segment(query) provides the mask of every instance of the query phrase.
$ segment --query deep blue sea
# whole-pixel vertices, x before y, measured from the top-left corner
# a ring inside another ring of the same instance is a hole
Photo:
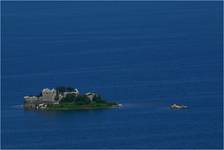
[[[177,148],[223,148],[223,81],[222,77],[223,65],[223,43],[222,33],[223,18],[222,2],[154,2],[149,2],[2,2],[1,67],[2,65],[1,80],[1,144],[2,148],[102,148]],[[83,93],[89,91],[94,91],[99,93],[109,100],[121,103],[125,106],[118,109],[95,110],[83,111],[67,111],[41,112],[25,111],[17,106],[23,104],[23,96],[39,94],[42,88],[53,88],[61,85],[76,87]],[[175,111],[169,109],[169,104],[178,103],[187,105],[190,109]]]

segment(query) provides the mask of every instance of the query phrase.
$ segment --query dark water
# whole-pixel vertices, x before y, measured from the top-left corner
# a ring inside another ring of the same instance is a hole
[[[1,138],[2,148],[222,148],[223,144],[222,116],[223,112],[222,81],[222,2],[2,2],[2,77],[1,118],[2,122]],[[67,85],[79,88],[81,92],[94,91],[101,93],[106,98],[124,104],[124,108],[118,109],[87,111],[53,112],[27,112],[15,106],[23,103],[23,95],[38,94],[42,88],[48,87],[52,88],[61,85]],[[190,109],[177,111],[172,111],[167,107],[172,103],[179,103],[188,105]]]

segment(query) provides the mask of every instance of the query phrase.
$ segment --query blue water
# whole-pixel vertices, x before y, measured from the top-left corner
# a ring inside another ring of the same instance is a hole
[[[1,121],[1,148],[147,148],[223,148],[223,141],[223,112],[222,61],[223,57],[222,46],[222,2],[2,2],[2,55],[1,62],[2,66]],[[27,95],[38,94],[42,88],[48,87],[52,88],[61,85],[77,87],[83,93],[89,91],[96,91],[109,100],[116,101],[124,105],[122,109],[58,112],[39,112],[25,111],[15,106],[23,104],[23,96]],[[190,109],[177,111],[170,110],[168,106],[173,103],[179,103],[188,105]]]

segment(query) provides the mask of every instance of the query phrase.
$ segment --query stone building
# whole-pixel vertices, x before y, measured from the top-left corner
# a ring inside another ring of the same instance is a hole
[[[55,98],[57,94],[56,90],[54,89],[50,89],[46,88],[42,90],[42,92],[41,96],[26,96],[24,97],[25,101],[25,103],[36,103],[47,102],[52,103],[56,102],[55,99]]]
[[[52,89],[47,88],[43,89],[40,96],[26,96],[24,97],[25,101],[25,103],[32,103],[36,104],[43,103],[59,103],[62,98],[66,97],[66,95],[70,94],[79,95],[79,93],[78,89],[74,89],[74,91],[68,92],[64,92],[57,95],[57,90],[53,88],[53,89]]]
[[[46,88],[42,90],[42,97],[41,95],[40,100],[44,101],[53,102],[55,101],[55,97],[57,96],[57,93],[55,89],[50,89]]]

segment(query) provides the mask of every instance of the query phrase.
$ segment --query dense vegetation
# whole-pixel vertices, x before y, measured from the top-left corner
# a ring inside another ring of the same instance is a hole
[[[71,94],[67,94],[66,97],[65,97],[60,100],[60,104],[65,104],[65,103],[80,105],[84,105],[93,104],[97,103],[97,104],[101,103],[102,104],[107,104],[114,105],[117,103],[106,102],[108,101],[104,100],[101,96],[97,94],[93,94],[92,96],[93,96],[91,100],[87,95],[83,95],[79,94],[81,95]],[[58,87],[56,88],[57,94],[57,96],[56,99],[60,93],[61,94],[63,95],[64,92],[71,92],[75,91],[75,89],[71,87],[65,87],[61,86],[63,87]]]
[[[60,102],[60,104],[65,103],[74,103],[78,105],[84,105],[92,103],[109,103],[107,102],[99,95],[94,95],[93,99],[91,101],[90,98],[88,96],[84,95],[80,95],[68,94],[69,95],[65,95],[67,96],[63,98]]]
[[[71,87],[65,87],[61,86],[63,87],[58,87],[56,88],[57,94],[63,94],[65,92],[71,92],[75,91],[75,89]]]
[[[95,95],[91,101],[88,96],[84,95],[81,95],[69,94],[61,100],[59,104],[48,104],[48,110],[70,110],[93,109],[98,109],[107,108],[116,107],[117,105],[117,103],[113,102],[108,102],[103,99],[100,95]]]

